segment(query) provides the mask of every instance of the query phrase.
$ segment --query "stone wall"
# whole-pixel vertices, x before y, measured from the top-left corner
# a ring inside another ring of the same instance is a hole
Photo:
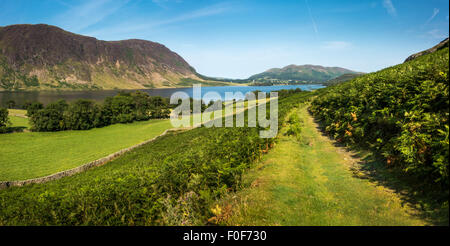
[[[63,171],[43,177],[25,180],[17,181],[0,181],[0,189],[3,189],[15,186],[22,186],[30,184],[39,183],[43,183],[54,180],[73,175],[78,173],[83,172],[89,169],[103,165],[116,158],[130,151],[149,143],[154,141],[158,138],[165,135],[169,132],[178,132],[192,129],[194,128],[179,128],[177,129],[170,129],[166,130],[161,134],[151,139],[133,146],[121,150],[107,156],[103,158],[93,161],[72,169]]]

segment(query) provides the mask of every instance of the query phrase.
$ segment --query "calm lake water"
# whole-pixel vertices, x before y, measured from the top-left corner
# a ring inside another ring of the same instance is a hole
[[[129,91],[127,90],[101,90],[99,91],[53,91],[13,92],[0,92],[0,106],[6,107],[7,101],[14,100],[17,106],[21,106],[26,102],[40,102],[46,105],[47,104],[58,100],[63,99],[69,102],[79,99],[88,99],[101,102],[107,97],[114,96],[120,91]],[[201,87],[202,98],[207,92],[217,92],[223,101],[225,97],[225,92],[241,92],[244,94],[248,92],[259,90],[260,91],[267,92],[276,91],[284,89],[294,89],[299,88],[303,90],[313,90],[325,87],[322,85],[291,85],[269,86],[231,86],[209,87]],[[148,92],[147,93],[152,96],[160,96],[169,98],[174,92],[185,92],[191,97],[193,97],[193,88],[168,88],[166,89],[143,89],[138,91]],[[211,96],[203,98],[207,101],[221,99],[216,96]],[[132,92],[137,90],[128,90]],[[244,99],[238,97],[235,99]]]

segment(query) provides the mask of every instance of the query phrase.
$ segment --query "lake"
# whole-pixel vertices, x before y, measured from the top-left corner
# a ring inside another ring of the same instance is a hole
[[[17,106],[21,106],[26,102],[41,102],[45,105],[58,100],[63,99],[69,102],[79,99],[88,99],[101,102],[107,97],[114,96],[120,91],[136,91],[138,90],[101,90],[97,91],[20,91],[14,92],[0,91],[0,106],[6,107],[9,100],[14,100]],[[277,91],[285,89],[294,89],[299,88],[303,90],[313,90],[325,87],[319,84],[315,84],[311,85],[289,85],[267,86],[230,86],[208,87],[201,87],[202,98],[207,92],[216,92],[221,96],[223,101],[226,92],[230,92],[234,93],[239,92],[245,93],[258,90],[265,92]],[[172,88],[150,89],[143,89],[139,90],[147,93],[152,96],[170,97],[174,92],[185,92],[191,97],[193,97],[193,87],[188,88]],[[217,96],[207,97],[208,100],[214,100],[218,99]],[[235,99],[243,99],[238,97]]]

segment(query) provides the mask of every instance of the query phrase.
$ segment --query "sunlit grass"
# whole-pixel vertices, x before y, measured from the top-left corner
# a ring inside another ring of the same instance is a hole
[[[73,168],[94,160],[104,157],[121,149],[129,147],[152,138],[172,127],[169,120],[149,120],[151,121],[138,122],[127,124],[118,124],[101,128],[92,129],[87,131],[38,132],[26,132],[20,133],[0,134],[0,180],[19,180],[45,176],[57,172]],[[28,120],[18,117],[12,117],[13,125],[25,125],[19,121]]]
[[[368,225],[372,226],[403,225],[422,225],[426,222],[410,214],[415,212],[406,206],[402,207],[402,202],[397,195],[383,187],[377,186],[365,179],[356,178],[349,169],[352,159],[350,155],[338,151],[328,138],[321,136],[304,107],[298,113],[304,121],[302,129],[302,137],[300,141],[293,137],[282,136],[273,150],[245,176],[244,182],[248,188],[241,190],[235,197],[231,196],[222,202],[221,206],[233,205],[233,216],[226,222],[230,225],[282,225],[311,226]]]

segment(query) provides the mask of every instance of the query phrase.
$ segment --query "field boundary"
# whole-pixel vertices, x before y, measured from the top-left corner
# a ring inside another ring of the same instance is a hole
[[[47,176],[36,178],[24,180],[12,181],[0,181],[0,190],[5,189],[11,187],[18,187],[30,184],[37,184],[55,180],[65,177],[80,173],[95,167],[101,166],[121,156],[126,153],[144,145],[154,141],[170,132],[177,132],[190,130],[195,128],[199,126],[193,126],[195,127],[179,128],[166,129],[163,133],[151,139],[147,140],[143,142],[127,148],[118,151],[107,156],[71,169],[55,173]]]
[[[200,127],[206,123],[216,120],[214,119],[203,122],[190,126],[192,127],[174,128],[165,130],[163,133],[151,139],[127,148],[125,148],[109,155],[100,159],[96,160],[68,170],[58,172],[47,176],[36,178],[24,180],[10,181],[0,181],[0,190],[9,188],[10,187],[19,187],[31,184],[38,184],[60,179],[64,177],[71,176],[75,174],[83,172],[92,168],[104,165],[109,162],[116,158],[121,156],[126,153],[144,145],[154,141],[170,132],[175,132],[186,131],[194,129]],[[246,108],[242,111],[238,112],[234,112],[230,114],[226,115],[226,114],[221,117],[225,117],[242,113],[250,108]],[[262,103],[265,105],[267,102]],[[251,108],[255,108],[255,106]]]

